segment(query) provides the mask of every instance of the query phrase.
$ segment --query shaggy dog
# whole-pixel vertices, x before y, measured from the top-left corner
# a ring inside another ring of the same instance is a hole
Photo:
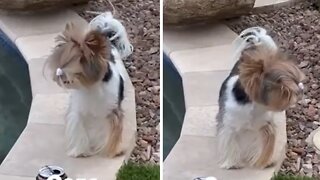
[[[235,48],[235,61],[237,61],[230,74],[223,83],[219,95],[219,111],[217,117],[217,128],[218,150],[220,159],[221,167],[227,169],[234,168],[249,167],[264,168],[272,165],[275,161],[273,157],[275,145],[275,139],[276,135],[274,119],[276,114],[285,110],[296,103],[302,98],[303,92],[303,83],[304,75],[288,56],[281,52],[275,43],[263,28],[255,27],[244,30],[234,42]]]
[[[113,18],[110,13],[106,13],[99,16],[92,21],[88,27],[82,27],[76,24],[68,23],[62,35],[57,37],[58,44],[54,50],[53,54],[48,59],[48,67],[53,73],[53,80],[61,87],[72,90],[70,104],[66,118],[66,127],[67,147],[68,155],[74,157],[84,157],[94,155],[101,152],[105,152],[109,157],[113,157],[123,153],[124,149],[119,148],[122,140],[123,122],[123,113],[121,108],[121,104],[124,97],[124,80],[119,71],[117,61],[128,56],[132,53],[132,49],[123,26],[120,22]]]

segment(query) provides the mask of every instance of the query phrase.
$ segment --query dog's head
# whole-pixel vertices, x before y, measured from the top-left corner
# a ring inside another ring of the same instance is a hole
[[[68,23],[65,28],[62,34],[57,37],[58,44],[55,48],[53,53],[48,59],[48,67],[52,72],[53,79],[59,86],[71,89],[82,87],[87,87],[92,85],[101,80],[105,74],[108,70],[108,61],[110,57],[111,53],[111,46],[109,40],[103,36],[100,32],[93,30],[86,30],[86,28],[76,25],[72,23]]]
[[[273,111],[282,111],[293,105],[303,97],[303,86],[302,82],[305,77],[301,70],[297,67],[289,57],[283,53],[279,51],[272,53],[263,47],[255,46],[243,51],[240,61],[239,70],[239,79],[249,97],[253,101],[265,105],[269,109]]]

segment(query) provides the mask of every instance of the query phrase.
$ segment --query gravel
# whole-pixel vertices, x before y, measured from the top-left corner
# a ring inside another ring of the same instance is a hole
[[[160,35],[160,18],[159,14],[160,10],[160,4],[159,0],[152,0],[148,1],[142,0],[110,0],[116,9],[114,16],[122,21],[126,28],[129,35],[130,40],[134,47],[134,52],[129,58],[124,61],[127,70],[135,88],[137,108],[136,106],[137,114],[138,137],[136,144],[137,145],[132,154],[131,159],[133,162],[146,163],[155,163],[159,164],[160,158],[160,131],[159,127],[160,117],[160,63],[159,59]],[[113,11],[108,0],[91,0],[87,6],[81,8],[77,7],[76,9],[79,15],[90,21],[95,15],[89,11],[96,11],[100,12],[109,11]]]
[[[316,154],[315,149],[307,144],[306,139],[311,132],[319,127],[320,103],[319,83],[320,77],[320,20],[320,13],[310,0],[308,0],[289,8],[283,8],[266,13],[255,15],[243,16],[237,19],[228,20],[227,23],[231,29],[238,33],[246,28],[254,26],[261,26],[268,30],[281,47],[297,58],[297,63],[306,75],[307,79],[305,83],[306,88],[305,97],[305,101],[297,104],[295,108],[292,108],[287,111],[287,127],[288,145],[287,156],[280,170],[283,173],[291,173],[295,175],[300,175],[311,176],[319,178],[320,160],[320,155]]]

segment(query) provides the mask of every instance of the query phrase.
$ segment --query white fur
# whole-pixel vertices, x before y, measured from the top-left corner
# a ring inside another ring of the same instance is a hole
[[[246,29],[245,30],[241,32],[239,36],[235,39],[233,43],[234,57],[237,61],[238,60],[243,50],[244,50],[252,46],[252,45],[257,46],[262,45],[266,47],[269,52],[270,53],[275,52],[278,48],[276,44],[272,38],[268,35],[266,30],[260,27],[254,27]],[[251,33],[254,35],[249,35],[247,36],[245,35],[249,33]]]
[[[109,126],[107,117],[112,111],[118,107],[118,99],[120,78],[120,74],[116,64],[109,63],[113,73],[111,79],[106,83],[101,81],[89,88],[84,88],[73,90],[71,96],[71,100],[67,116],[66,131],[68,146],[68,155],[76,157],[79,156],[90,156],[98,153],[106,146],[108,134],[107,130]]]
[[[263,147],[259,130],[260,128],[269,123],[273,123],[274,116],[276,112],[267,111],[266,108],[258,104],[252,103],[245,105],[241,105],[237,103],[232,94],[232,89],[240,76],[232,76],[227,83],[226,94],[227,92],[225,107],[225,113],[223,119],[223,128],[219,131],[218,136],[219,144],[218,149],[220,156],[221,160],[220,160],[222,168],[242,167],[248,164],[253,164],[258,159]]]
[[[127,36],[127,33],[125,28],[120,21],[114,18],[111,12],[106,12],[99,15],[93,19],[90,23],[91,28],[96,29],[100,31],[105,34],[109,32],[116,32],[114,36],[110,38],[110,42],[111,41],[115,40],[115,44],[120,53],[122,59],[127,57],[132,54],[133,50],[133,46],[131,45],[129,40]]]

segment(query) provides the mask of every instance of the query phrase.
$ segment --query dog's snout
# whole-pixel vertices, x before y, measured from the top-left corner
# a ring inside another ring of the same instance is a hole
[[[58,78],[64,81],[67,80],[67,76],[64,74],[60,75],[59,74]]]

